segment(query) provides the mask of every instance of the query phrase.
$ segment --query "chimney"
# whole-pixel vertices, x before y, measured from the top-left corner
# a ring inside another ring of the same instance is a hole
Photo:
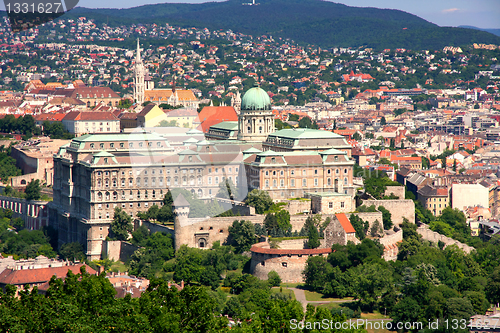
[[[181,284],[181,290],[184,289],[184,282],[182,279]]]
[[[172,282],[168,281],[168,286],[169,290],[171,287],[171,283]]]
[[[98,271],[99,274],[103,273],[105,271],[104,266],[99,266]]]

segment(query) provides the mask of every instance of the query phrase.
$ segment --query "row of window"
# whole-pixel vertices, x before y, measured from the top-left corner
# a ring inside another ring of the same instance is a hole
[[[279,175],[283,176],[284,174],[284,170],[277,171],[275,170],[271,171],[267,170],[265,172],[266,177],[267,176],[271,175],[276,176],[279,172]],[[328,169],[326,170],[327,174],[332,174],[334,171],[332,169]],[[296,174],[296,170],[290,170],[290,175],[293,176]],[[307,171],[308,170],[304,169],[302,171],[302,175],[305,176],[307,175]],[[319,174],[319,170],[318,169],[314,169],[314,175],[318,175]],[[333,169],[335,170],[335,174],[340,174],[340,169]],[[348,174],[348,169],[344,168],[343,172],[344,174]],[[297,170],[297,174],[299,174],[300,170]]]
[[[164,173],[164,169],[145,169],[141,170],[136,170],[136,175],[147,175],[149,174],[154,175],[157,173],[161,175]],[[201,174],[202,172],[202,168],[193,169],[195,168],[191,168],[189,169],[184,169],[180,170],[180,173],[185,174],[189,173],[192,174],[196,173]],[[105,176],[109,176],[110,174],[117,177],[118,171],[97,171],[96,174],[98,177]],[[165,171],[166,175],[171,173],[171,169],[166,169]],[[179,169],[174,169],[173,171],[174,175],[179,173]],[[130,169],[127,174],[131,175],[134,173]],[[228,168],[229,173],[232,173],[233,168]],[[212,168],[209,168],[207,172],[212,173]],[[125,171],[121,171],[121,175],[125,175],[126,173]],[[215,172],[218,172],[219,168],[214,168]],[[222,172],[225,173],[225,168],[221,168]],[[238,168],[234,168],[235,172],[238,173]]]
[[[96,197],[98,201],[104,201],[102,200],[109,201],[111,197],[114,200],[118,200],[118,193],[119,192],[115,191],[111,193],[110,192],[106,192],[103,194],[102,192],[98,192]],[[121,191],[121,199],[124,200],[126,199],[126,191]],[[154,190],[151,191],[151,196],[153,199],[156,198],[157,192]],[[136,192],[137,199],[141,199],[141,192],[140,190]],[[146,189],[143,194],[146,199],[149,197],[149,193]],[[133,199],[133,191],[129,191],[128,199]],[[159,199],[163,196],[163,192],[161,189],[159,193],[160,195]]]
[[[181,181],[182,185],[202,185],[203,181],[202,177],[198,176],[195,180],[195,176],[191,176],[190,178],[186,177],[173,177],[173,180],[170,176],[166,178],[166,186],[175,185],[179,185],[179,181]],[[157,178],[151,178],[151,183],[149,183],[149,178],[144,178],[142,182],[140,178],[136,178],[135,187],[143,186],[148,187],[164,186],[164,178],[160,177],[156,183]],[[110,184],[109,179],[102,180],[98,179],[96,182],[96,187],[100,188],[104,186],[104,188],[109,188],[111,183],[111,187],[118,187],[117,179],[113,179]],[[128,187],[134,187],[134,183],[132,178],[128,178]],[[121,187],[125,187],[127,182],[123,177],[121,180]],[[208,177],[209,184],[213,183],[212,182],[212,177]],[[218,184],[218,177],[214,177],[216,178],[216,184]],[[238,178],[236,176],[236,181]]]
[[[307,187],[308,183],[306,178],[302,179],[302,187]],[[280,179],[279,186],[284,188],[285,184],[285,180],[284,179]],[[291,179],[290,182],[290,187],[295,187],[296,185],[295,179]],[[331,186],[332,184],[332,179],[328,177],[326,186]],[[319,182],[318,178],[314,178],[313,183],[314,181],[314,186],[319,186]],[[274,179],[273,182],[273,187],[278,187],[278,180]],[[269,188],[270,181],[269,180],[265,180],[265,188]],[[343,180],[344,185],[348,185],[348,178],[344,176],[344,182]],[[335,186],[338,186],[339,179],[335,179],[334,184],[335,182]]]
[[[162,142],[156,142],[156,144],[153,142],[137,142],[134,146],[134,142],[129,142],[128,145],[129,148],[140,147],[138,148],[147,147],[152,147],[154,146],[159,147],[163,147]],[[100,149],[111,148],[125,148],[125,143],[116,143],[112,142],[107,145],[104,143],[99,143],[99,147]],[[90,147],[92,149],[96,148],[96,143],[92,143],[91,142]]]

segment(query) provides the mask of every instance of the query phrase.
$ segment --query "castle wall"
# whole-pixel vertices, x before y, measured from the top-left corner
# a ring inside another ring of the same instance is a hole
[[[363,205],[368,206],[375,205],[376,209],[377,207],[382,206],[388,210],[389,210],[392,216],[392,222],[395,224],[403,224],[403,218],[407,218],[410,223],[415,223],[415,206],[413,201],[409,199],[399,199],[397,200],[363,200]]]
[[[452,245],[456,245],[466,253],[469,254],[472,250],[473,252],[474,248],[458,241],[428,229],[429,228],[425,226],[423,227],[418,227],[417,232],[421,235],[423,239],[430,241],[437,244],[440,241],[444,243],[446,247]]]
[[[377,220],[381,223],[382,223],[382,213],[377,211],[378,212],[368,212],[352,213],[348,215],[349,220],[351,215],[355,215],[362,219],[363,221],[367,221],[369,224],[369,231],[376,219]]]
[[[273,271],[277,272],[283,283],[304,283],[304,278],[302,273],[306,266],[307,259],[311,256],[316,256],[318,255],[326,257],[331,251],[331,249],[295,250],[286,250],[268,249],[269,244],[265,243],[254,244],[251,250],[252,254],[252,257],[250,265],[250,273],[262,280],[267,280],[269,272]]]
[[[392,193],[400,199],[405,199],[405,187],[403,186],[387,186],[387,187],[384,193],[384,196],[390,196]]]
[[[139,247],[132,244],[128,242],[120,241],[103,241],[102,248],[102,257],[107,258],[111,260],[126,262],[131,256]]]
[[[286,210],[292,215],[302,213],[305,211],[310,211],[311,207],[311,200],[309,199],[302,199],[298,200],[290,200],[286,201],[287,205],[283,208]]]

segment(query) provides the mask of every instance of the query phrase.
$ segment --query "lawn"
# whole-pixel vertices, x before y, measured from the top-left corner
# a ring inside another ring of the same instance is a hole
[[[307,302],[308,301],[323,301],[327,302],[336,301],[341,301],[348,302],[353,301],[353,298],[346,298],[342,299],[338,298],[325,298],[323,294],[306,290],[304,291]]]
[[[294,290],[289,289],[282,287],[284,288],[281,288],[282,291],[281,292],[284,294],[290,295],[292,300],[295,300],[295,295],[293,291]],[[275,294],[280,292],[280,288],[281,287],[274,287],[271,289],[271,293]]]
[[[116,261],[115,263],[114,261],[110,268],[111,271],[114,272],[127,272],[127,268],[125,264],[124,263],[120,261]]]

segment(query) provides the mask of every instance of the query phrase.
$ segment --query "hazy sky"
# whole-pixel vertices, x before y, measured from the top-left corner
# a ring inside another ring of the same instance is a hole
[[[500,29],[500,0],[337,0],[333,2],[341,3],[352,6],[398,9],[414,14],[426,20],[441,26],[450,26],[469,25],[481,28],[495,28]],[[163,3],[194,3],[209,2],[205,0],[108,0],[104,1],[100,0],[80,0],[79,6],[90,8],[128,8],[146,4]],[[0,8],[4,9],[3,3],[1,3]]]

